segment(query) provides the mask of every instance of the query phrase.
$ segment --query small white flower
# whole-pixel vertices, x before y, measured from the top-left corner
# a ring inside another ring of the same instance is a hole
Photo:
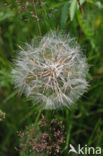
[[[38,45],[38,47],[34,47],[30,45],[26,44],[26,50],[22,49],[22,47],[17,57],[15,60],[15,66],[13,70],[12,71],[13,81],[15,85],[16,89],[17,87],[21,93],[25,92],[25,95],[33,100],[38,104],[43,104],[41,105],[45,108],[49,108],[54,109],[59,108],[63,106],[67,106],[68,107],[72,105],[86,90],[87,86],[88,88],[88,83],[86,79],[86,76],[88,72],[88,65],[86,62],[86,58],[82,53],[80,49],[76,44],[75,48],[73,44],[72,45],[73,40],[68,36],[70,35],[63,35],[62,33],[58,33],[52,31],[43,37]]]

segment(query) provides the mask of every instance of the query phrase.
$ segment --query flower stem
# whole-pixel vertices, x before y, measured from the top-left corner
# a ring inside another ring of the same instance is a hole
[[[34,13],[36,16],[37,17],[38,17],[37,14],[36,6],[34,0],[32,0],[33,5],[34,9]],[[38,18],[37,20],[37,24],[40,37],[41,36],[42,36],[41,30]]]

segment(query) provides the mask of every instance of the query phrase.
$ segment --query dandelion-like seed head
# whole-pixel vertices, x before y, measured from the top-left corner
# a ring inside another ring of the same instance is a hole
[[[1,122],[4,118],[5,120],[5,114],[6,116],[5,112],[3,112],[0,108],[0,120]]]
[[[27,44],[26,46],[26,50],[25,51],[22,47],[17,57],[15,60],[15,66],[13,70],[12,69],[13,81],[15,83],[15,87],[18,88],[21,93],[23,93],[24,92],[27,97],[32,99],[34,102],[36,99],[36,103],[41,104],[42,104],[43,108],[49,108],[54,109],[59,108],[63,106],[67,106],[68,107],[72,105],[86,90],[87,86],[88,88],[88,83],[86,79],[86,76],[88,72],[88,65],[86,61],[86,58],[82,53],[79,46],[78,45],[74,46],[72,43],[74,39],[71,39],[69,35],[64,35],[61,33],[59,33],[52,31],[51,32],[45,35],[40,41],[37,47],[33,47],[33,46]]]

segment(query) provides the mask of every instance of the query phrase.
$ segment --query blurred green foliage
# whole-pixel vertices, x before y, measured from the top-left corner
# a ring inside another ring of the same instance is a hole
[[[92,146],[98,146],[103,147],[103,94],[103,29],[103,0],[79,0],[81,1],[73,0],[43,0],[45,1],[39,0],[34,1],[32,0],[1,0],[0,3],[0,109],[6,113],[6,118],[0,122],[0,156],[17,156],[21,154],[15,150],[15,146],[18,146],[19,142],[17,134],[17,131],[24,129],[26,125],[33,123],[40,119],[38,113],[38,108],[34,106],[31,102],[26,101],[25,97],[18,96],[17,91],[13,87],[11,83],[9,74],[12,66],[12,60],[15,56],[18,49],[18,45],[22,45],[26,42],[29,43],[37,36],[42,36],[51,29],[55,29],[62,30],[66,33],[68,33],[77,40],[84,52],[88,58],[88,62],[90,65],[90,71],[88,77],[90,82],[90,86],[86,94],[69,110],[65,108],[65,109],[57,111],[53,111],[47,110],[43,112],[49,120],[53,117],[63,120],[65,124],[67,131],[67,138],[65,146],[63,150],[64,151],[63,156],[69,155],[64,153],[69,149],[69,143],[70,143],[77,147],[77,144]]]

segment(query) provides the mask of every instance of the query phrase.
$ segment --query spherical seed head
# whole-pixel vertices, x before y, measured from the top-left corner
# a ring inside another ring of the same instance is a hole
[[[16,89],[17,87],[21,93],[25,93],[26,97],[30,98],[38,104],[41,104],[42,107],[48,109],[52,109],[61,108],[62,106],[66,106],[68,107],[72,105],[86,90],[88,86],[88,83],[86,79],[86,76],[88,72],[88,65],[86,61],[86,58],[82,53],[79,46],[78,45],[74,46],[74,44],[72,44],[73,39],[70,38],[69,35],[64,35],[64,34],[51,31],[43,37],[40,41],[37,48],[30,45],[26,45],[26,50],[22,49],[22,47],[17,57],[15,60],[15,65],[13,70],[12,71],[13,81],[15,85]]]

